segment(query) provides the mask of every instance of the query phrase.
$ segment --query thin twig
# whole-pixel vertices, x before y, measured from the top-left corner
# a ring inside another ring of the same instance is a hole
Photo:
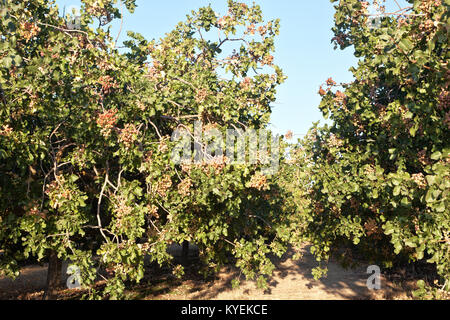
[[[108,181],[108,177],[109,175],[107,170],[105,177],[105,181],[102,188],[98,201],[97,214],[97,219],[98,225],[100,232],[106,241],[108,242],[108,239],[105,234],[104,234],[100,216],[100,211],[102,199],[105,191],[105,189]]]
[[[148,120],[151,125],[153,126],[156,131],[156,132],[160,139],[161,140],[163,139],[162,136],[159,131],[156,125],[150,120]]]
[[[119,31],[114,44],[114,47],[116,47],[118,41],[122,31],[124,19],[123,18],[123,3],[122,1],[120,2],[121,6],[121,22]]]

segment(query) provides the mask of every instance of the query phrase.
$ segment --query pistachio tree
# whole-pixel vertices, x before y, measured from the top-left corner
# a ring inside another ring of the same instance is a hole
[[[331,77],[320,87],[319,93],[322,97],[320,108],[326,118],[330,119],[330,124],[323,126],[316,124],[293,152],[296,175],[294,181],[302,194],[307,194],[307,200],[297,203],[298,214],[303,216],[304,233],[301,239],[308,238],[319,260],[327,259],[331,251],[344,245],[348,251],[340,252],[348,263],[354,260],[352,254],[358,253],[374,263],[388,268],[400,262],[425,261],[435,266],[442,279],[440,286],[448,290],[450,270],[450,210],[449,205],[450,169],[449,138],[450,130],[448,48],[449,34],[449,1],[408,1],[404,7],[397,1],[375,1],[376,10],[373,14],[367,9],[375,3],[355,0],[332,1],[336,9],[333,41],[336,47],[353,49],[359,61],[357,66],[350,68],[355,79],[350,83],[337,84]],[[320,268],[315,271],[320,275],[326,270]],[[375,16],[380,24],[372,23]]]
[[[258,276],[261,286],[274,267],[267,257],[270,252],[282,255],[288,235],[279,226],[285,219],[279,207],[281,196],[272,176],[262,174],[262,162],[234,164],[218,156],[195,162],[173,163],[172,156],[178,141],[170,138],[180,129],[194,138],[194,121],[203,123],[200,133],[212,128],[223,131],[231,127],[241,130],[266,128],[277,87],[285,78],[280,68],[274,64],[274,38],[279,32],[279,20],[264,22],[260,7],[229,0],[227,14],[219,15],[210,6],[194,11],[160,40],[147,40],[140,34],[130,31],[122,49],[117,42],[119,35],[111,33],[111,25],[123,16],[123,10],[135,11],[135,0],[101,0],[83,0],[77,24],[61,16],[54,1],[34,0],[1,0],[0,16],[0,245],[3,253],[0,257],[1,273],[13,277],[19,274],[21,261],[28,258],[49,259],[49,298],[59,281],[60,260],[70,260],[90,297],[122,298],[126,282],[140,282],[144,275],[144,258],[172,268],[177,275],[182,275],[183,270],[166,251],[170,244],[188,241],[198,244],[206,272],[216,269],[228,261],[234,261],[250,279]],[[206,151],[196,139],[192,144],[193,158]],[[94,285],[99,279],[105,284],[97,291]]]

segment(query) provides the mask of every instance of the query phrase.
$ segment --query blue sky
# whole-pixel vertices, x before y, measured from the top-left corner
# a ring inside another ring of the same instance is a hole
[[[272,128],[275,132],[283,134],[291,129],[298,138],[307,133],[313,122],[318,121],[324,122],[318,106],[320,102],[320,97],[317,92],[320,86],[327,78],[331,77],[338,82],[349,82],[352,78],[349,68],[357,63],[351,48],[344,51],[334,50],[331,44],[334,8],[328,0],[255,0],[261,7],[266,20],[278,18],[281,20],[281,33],[276,42],[275,63],[281,66],[288,79],[278,90],[277,101],[273,106],[273,112],[271,120]],[[148,39],[158,39],[166,33],[171,31],[178,22],[184,20],[187,14],[193,10],[211,3],[214,10],[220,14],[226,14],[226,0],[137,0],[138,7],[135,13],[125,15],[121,41],[125,39],[127,30],[138,32]],[[79,0],[57,0],[58,5],[62,8],[80,4]],[[252,1],[244,1],[250,5]],[[119,29],[115,25],[114,32]]]

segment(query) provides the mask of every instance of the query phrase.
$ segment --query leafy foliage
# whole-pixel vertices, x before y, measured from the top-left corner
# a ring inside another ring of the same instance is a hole
[[[278,21],[264,22],[259,5],[250,6],[230,0],[228,14],[220,18],[210,7],[200,8],[159,41],[147,41],[139,34],[130,32],[125,53],[119,50],[108,26],[121,15],[115,1],[83,0],[80,29],[70,29],[53,2],[40,0],[20,1],[7,0],[2,2],[0,14],[0,84],[1,88],[0,131],[0,214],[1,273],[16,277],[19,271],[18,262],[30,256],[43,259],[51,249],[62,259],[70,260],[79,268],[83,286],[91,289],[89,297],[104,296],[121,299],[127,281],[140,281],[144,274],[144,256],[161,264],[173,265],[175,274],[182,274],[182,268],[174,265],[166,249],[170,244],[191,241],[200,247],[200,255],[208,269],[217,269],[232,257],[248,278],[261,277],[261,285],[274,268],[267,256],[284,245],[275,227],[284,220],[280,207],[281,198],[272,178],[261,175],[262,164],[225,166],[225,159],[217,157],[213,162],[177,165],[171,162],[171,151],[176,144],[169,139],[176,129],[183,128],[192,132],[193,120],[202,120],[206,128],[226,129],[230,123],[245,128],[264,128],[267,123],[276,88],[285,78],[280,68],[273,64],[274,37],[279,33]],[[97,292],[91,287],[99,275],[107,282],[103,292]],[[134,0],[126,0],[124,5],[132,12],[135,8]],[[212,41],[212,34],[220,36]]]
[[[116,0],[83,0],[79,29],[71,29],[53,2],[41,0],[2,0],[0,5],[0,186],[0,273],[16,278],[20,262],[32,256],[42,260],[52,252],[76,265],[83,286],[89,289],[89,298],[121,298],[128,282],[138,282],[144,277],[144,259],[171,266],[175,275],[183,276],[183,268],[176,265],[167,251],[168,245],[189,241],[198,245],[206,274],[233,260],[247,278],[256,279],[262,288],[274,268],[268,256],[285,254],[288,243],[298,250],[308,241],[318,261],[327,260],[332,252],[343,245],[354,250],[345,251],[343,258],[350,262],[355,252],[389,268],[398,262],[425,260],[435,265],[447,289],[450,282],[449,135],[450,128],[448,50],[449,0],[408,1],[411,5],[387,14],[378,0],[381,13],[378,26],[371,23],[367,1],[342,0],[336,5],[334,46],[342,48],[353,47],[360,62],[352,70],[355,81],[339,85],[330,77],[318,92],[323,97],[319,108],[332,124],[320,127],[316,123],[307,136],[291,149],[291,159],[285,159],[278,175],[264,175],[263,163],[231,164],[222,156],[205,159],[205,146],[194,139],[211,128],[223,133],[231,126],[240,129],[258,129],[267,127],[277,88],[286,78],[273,60],[274,40],[279,31],[279,20],[264,21],[260,7],[228,0],[228,13],[222,17],[209,6],[192,12],[161,40],[146,40],[142,35],[129,31],[125,51],[117,48],[117,36],[110,34],[111,23],[122,17]],[[171,160],[178,143],[170,139],[180,128],[193,137],[193,158],[206,161],[175,163]],[[98,293],[92,285],[101,277],[107,285]],[[317,279],[328,271],[321,265],[312,272]],[[430,296],[422,282],[416,295],[426,298]],[[135,0],[122,1],[131,13],[136,9]],[[194,120],[204,123],[199,132],[195,132]]]
[[[297,212],[307,223],[304,234],[313,244],[313,250],[319,260],[328,258],[332,250],[345,243],[374,262],[390,267],[397,262],[425,260],[435,265],[444,282],[449,283],[450,267],[450,211],[449,207],[450,165],[449,131],[450,127],[448,49],[449,1],[408,1],[411,5],[392,14],[383,12],[379,29],[368,26],[368,1],[344,0],[336,4],[335,44],[343,49],[352,46],[360,59],[357,67],[351,69],[355,79],[352,83],[339,85],[330,77],[318,92],[322,97],[320,108],[325,116],[332,120],[332,124],[321,127],[316,124],[294,150],[292,182],[309,200],[297,203]],[[345,252],[344,259],[352,260],[351,252]]]

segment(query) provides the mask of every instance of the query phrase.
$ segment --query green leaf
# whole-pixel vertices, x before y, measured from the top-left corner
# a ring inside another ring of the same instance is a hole
[[[430,186],[435,184],[436,178],[436,176],[432,175],[427,175],[426,178],[427,181]]]
[[[396,196],[400,195],[401,191],[401,186],[397,185],[394,189],[393,191],[393,195]]]
[[[399,43],[400,48],[404,51],[407,52],[411,51],[413,47],[413,43],[409,40],[410,39],[404,38]]]
[[[11,66],[13,61],[11,57],[7,56],[8,57],[3,58],[3,66],[7,68],[7,69],[11,68]]]
[[[436,152],[431,155],[431,159],[433,160],[437,160],[441,159],[442,155],[443,154],[439,151],[437,152]]]

